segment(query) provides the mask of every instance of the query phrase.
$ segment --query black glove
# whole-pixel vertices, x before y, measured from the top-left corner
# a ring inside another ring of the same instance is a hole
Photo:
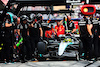
[[[40,37],[41,42],[43,39],[43,37]]]
[[[90,39],[91,38],[95,37],[93,35],[89,35]]]
[[[15,26],[15,24],[16,23],[12,22],[12,26]]]
[[[27,37],[30,37],[28,34]]]

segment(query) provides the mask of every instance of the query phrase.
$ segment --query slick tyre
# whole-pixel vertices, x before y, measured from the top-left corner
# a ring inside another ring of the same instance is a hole
[[[47,50],[47,45],[43,42],[38,42],[37,47],[39,55],[40,54],[45,54]]]

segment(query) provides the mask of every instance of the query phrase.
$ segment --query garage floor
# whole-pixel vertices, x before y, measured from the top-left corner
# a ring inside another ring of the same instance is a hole
[[[83,60],[81,61],[45,61],[37,62],[39,61],[29,62],[24,63],[16,62],[18,63],[8,64],[0,63],[0,67],[99,67],[100,65],[100,61],[97,61],[93,63],[89,63],[88,61]]]

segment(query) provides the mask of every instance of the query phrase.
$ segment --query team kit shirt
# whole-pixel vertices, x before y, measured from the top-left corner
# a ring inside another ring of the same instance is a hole
[[[80,36],[83,37],[87,37],[89,34],[87,30],[87,24],[93,24],[90,19],[84,19],[80,20],[78,24],[80,27]],[[92,27],[91,28],[92,30]]]
[[[71,23],[67,23],[68,30],[73,30],[75,27],[75,25],[72,21]]]
[[[20,34],[21,32],[22,37],[27,37],[27,33],[29,26],[28,28],[28,24],[20,24],[22,23],[18,24],[17,29],[20,29]]]
[[[62,35],[60,34],[65,34],[65,29],[63,25],[59,25],[61,26],[55,26],[55,28],[57,31],[57,36]]]
[[[12,30],[11,27],[7,27],[6,28],[5,23],[12,24],[10,21],[9,22],[7,18],[2,24],[1,35],[1,36],[5,38],[10,38],[12,34]],[[7,40],[9,41],[11,39]]]
[[[92,33],[95,35],[98,35],[99,33],[100,27],[99,29],[99,24],[100,24],[98,20],[96,19],[98,18],[93,18],[92,23],[93,21],[93,29]]]
[[[33,27],[29,28],[29,33],[30,37],[39,38],[40,36],[40,32],[39,28],[41,28],[41,25],[39,23],[35,23],[34,22]]]

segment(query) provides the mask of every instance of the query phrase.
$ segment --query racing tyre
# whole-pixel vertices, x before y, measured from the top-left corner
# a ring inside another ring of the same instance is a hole
[[[47,45],[43,42],[38,42],[37,47],[39,55],[40,54],[45,54],[47,50]]]

